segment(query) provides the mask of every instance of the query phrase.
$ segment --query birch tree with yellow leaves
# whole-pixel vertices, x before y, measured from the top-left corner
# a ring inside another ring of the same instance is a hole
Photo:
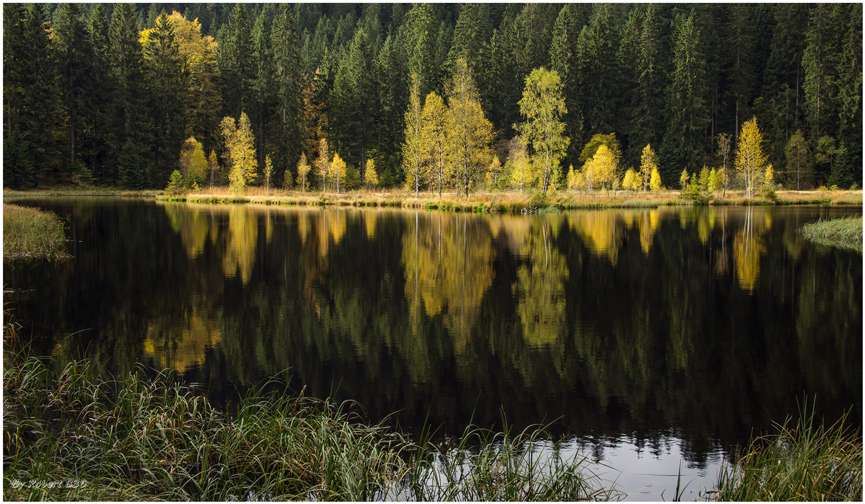
[[[540,188],[545,193],[558,176],[560,162],[571,140],[564,135],[565,124],[561,119],[567,112],[562,90],[561,80],[557,72],[539,68],[532,71],[526,79],[522,98],[519,102],[520,112],[525,119],[518,127],[522,137],[531,144],[535,159],[534,166],[539,170]]]
[[[241,113],[240,120],[236,122],[232,117],[225,117],[220,124],[224,143],[227,161],[230,166],[229,176],[230,188],[234,194],[240,194],[247,185],[256,179],[258,165],[255,147],[255,140],[248,117],[245,113]]]
[[[739,138],[739,142],[736,153],[735,164],[736,169],[742,176],[744,180],[746,189],[746,196],[749,198],[753,197],[754,187],[758,177],[761,175],[768,161],[768,156],[764,154],[762,148],[763,138],[757,124],[757,119],[755,115],[752,119],[743,124]]]
[[[448,85],[448,121],[450,134],[449,141],[452,155],[452,166],[458,192],[462,191],[465,196],[484,178],[492,153],[490,146],[493,135],[492,124],[486,118],[481,107],[478,91],[465,59],[459,58],[453,76]]]

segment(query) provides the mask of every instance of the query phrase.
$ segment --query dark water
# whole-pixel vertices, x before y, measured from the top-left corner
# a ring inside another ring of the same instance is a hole
[[[831,216],[862,213],[860,208],[784,207],[582,211],[539,216],[475,215],[414,211],[163,204],[100,199],[27,201],[65,217],[72,259],[69,263],[4,266],[5,301],[39,350],[67,359],[88,352],[117,372],[133,368],[137,362],[174,369],[206,388],[215,401],[229,401],[252,384],[287,369],[291,387],[314,396],[358,400],[372,422],[396,411],[400,427],[416,433],[426,420],[443,434],[459,434],[469,423],[498,428],[504,419],[515,429],[549,421],[551,433],[591,440],[598,459],[622,446],[669,466],[669,453],[702,470],[750,436],[797,413],[805,396],[829,422],[851,409],[851,421],[861,425],[862,371],[862,254],[811,245],[796,233],[804,223]]]

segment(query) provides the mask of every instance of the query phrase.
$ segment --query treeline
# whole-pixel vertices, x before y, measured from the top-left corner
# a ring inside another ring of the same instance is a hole
[[[450,100],[453,84],[463,73],[471,78],[472,96],[492,131],[481,150],[491,158],[463,161],[478,166],[482,176],[467,173],[489,189],[518,186],[510,175],[524,155],[539,162],[538,140],[527,137],[526,110],[520,110],[529,75],[539,67],[552,71],[560,82],[563,150],[553,169],[545,165],[539,186],[565,187],[570,167],[583,174],[586,148],[596,138],[616,139],[618,178],[630,168],[639,174],[643,149],[651,145],[662,184],[677,188],[681,173],[729,165],[718,140],[730,136],[729,157],[737,153],[743,123],[756,117],[775,181],[793,188],[862,185],[862,4],[361,4],[4,4],[4,187],[20,188],[65,183],[121,185],[130,188],[165,187],[174,169],[188,170],[189,162],[181,163],[183,145],[199,145],[210,173],[197,178],[227,185],[232,164],[230,138],[223,138],[222,120],[247,118],[257,171],[247,181],[272,187],[297,184],[299,166],[319,166],[322,139],[344,164],[344,188],[366,183],[367,166],[376,171],[379,185],[433,188],[432,180],[412,181],[405,149],[413,90],[421,112],[430,93]],[[300,182],[306,187],[328,181],[313,174]],[[272,176],[263,176],[268,155]]]

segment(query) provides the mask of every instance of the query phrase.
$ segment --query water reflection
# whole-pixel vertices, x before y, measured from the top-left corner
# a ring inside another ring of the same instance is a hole
[[[459,433],[470,421],[486,427],[500,425],[504,416],[515,429],[554,419],[552,432],[605,437],[627,435],[646,445],[671,433],[688,443],[687,459],[701,464],[719,447],[730,448],[756,430],[796,413],[803,394],[816,394],[821,412],[834,417],[852,406],[857,423],[861,417],[862,265],[859,254],[811,246],[795,232],[805,222],[855,209],[819,208],[666,208],[525,216],[331,208],[105,203],[52,200],[39,204],[69,217],[69,234],[75,237],[75,260],[60,266],[6,266],[5,280],[17,294],[7,296],[25,328],[45,337],[44,347],[70,356],[87,350],[115,370],[129,370],[139,361],[183,371],[187,379],[205,384],[215,399],[288,369],[294,388],[307,387],[307,394],[357,400],[374,421],[398,410],[400,424],[410,432],[427,422],[443,426],[440,433]]]

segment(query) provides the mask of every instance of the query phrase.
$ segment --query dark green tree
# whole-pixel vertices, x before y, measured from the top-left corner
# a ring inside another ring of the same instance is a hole
[[[294,19],[289,6],[284,4],[279,7],[271,33],[271,46],[273,50],[273,87],[276,92],[275,125],[275,134],[273,140],[276,147],[274,160],[276,173],[281,174],[287,169],[295,166],[303,149],[302,141],[303,121],[303,78]]]
[[[87,28],[82,18],[79,6],[73,3],[61,5],[55,16],[53,27],[55,53],[58,59],[59,78],[58,83],[64,111],[67,119],[69,144],[69,170],[74,172],[76,161],[76,141],[83,126],[83,116],[88,105],[87,95],[89,82],[93,77],[93,56],[92,47],[89,42]]]
[[[152,183],[158,187],[163,187],[174,169],[183,143],[186,130],[186,116],[183,102],[184,90],[184,62],[180,52],[174,29],[166,13],[162,11],[149,34],[149,38],[144,47],[149,100],[149,115],[152,128],[150,150],[153,169],[150,175]]]
[[[709,112],[706,102],[707,87],[705,78],[706,70],[700,33],[695,21],[695,13],[693,9],[688,16],[679,15],[676,20],[673,41],[674,49],[671,81],[667,88],[666,129],[661,151],[661,176],[664,184],[671,187],[675,185],[683,168],[692,173],[698,166],[705,151],[704,142],[706,127],[709,123]]]
[[[122,155],[131,162],[125,164],[124,172],[118,171],[119,182],[123,184],[131,183],[136,185],[130,187],[141,187],[147,177],[142,173],[130,173],[129,170],[144,170],[142,164],[137,161],[148,145],[146,122],[146,101],[143,56],[136,19],[130,4],[118,4],[114,9],[109,30],[109,45],[108,56],[111,85],[111,105],[109,113],[110,123],[110,158],[117,159]]]
[[[251,109],[254,102],[253,92],[254,70],[254,50],[250,23],[248,14],[245,4],[237,3],[232,11],[225,28],[224,37],[218,47],[217,59],[221,80],[221,85],[223,100],[223,116],[238,117],[244,112]]]

